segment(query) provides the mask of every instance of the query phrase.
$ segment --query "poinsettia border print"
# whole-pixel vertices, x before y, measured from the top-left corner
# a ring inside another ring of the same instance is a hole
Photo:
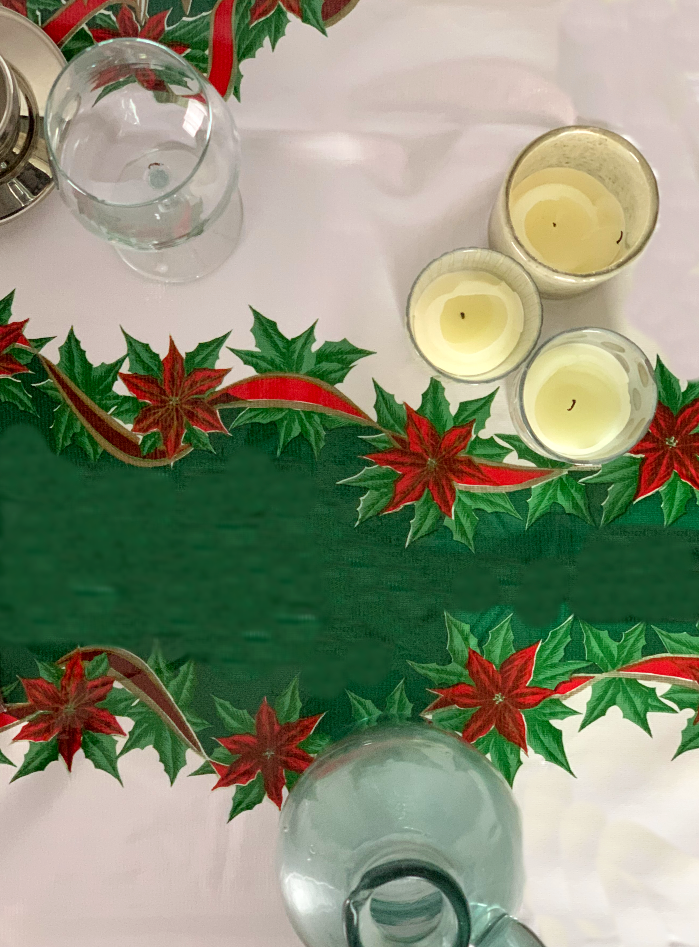
[[[524,518],[510,494],[526,495],[525,529],[550,513],[565,513],[594,526],[592,498],[602,488],[606,493],[597,518],[603,527],[658,492],[665,526],[675,524],[699,492],[699,381],[684,387],[658,358],[655,371],[659,394],[658,410],[648,431],[631,452],[595,470],[580,471],[535,453],[515,434],[483,435],[498,388],[481,398],[463,401],[452,411],[441,382],[432,377],[418,407],[402,404],[376,381],[373,415],[354,403],[338,387],[357,363],[373,353],[344,340],[316,342],[315,324],[293,338],[283,335],[277,323],[252,309],[254,350],[226,347],[229,333],[198,344],[192,351],[182,352],[172,338],[163,357],[148,344],[124,332],[125,354],[111,363],[92,364],[72,328],[60,346],[57,364],[41,352],[50,339],[26,337],[28,319],[13,321],[14,292],[0,299],[0,400],[36,416],[40,400],[49,398],[54,406],[47,436],[57,454],[73,444],[95,463],[104,450],[129,465],[148,467],[173,465],[194,451],[216,452],[216,439],[254,422],[276,428],[278,454],[297,438],[306,440],[317,458],[332,430],[350,425],[360,428],[360,469],[338,483],[360,490],[357,524],[407,508],[412,510],[405,545],[420,540],[446,525],[453,539],[474,551],[478,524],[485,514]],[[230,368],[216,367],[227,350],[256,374],[227,384]]]
[[[618,638],[571,615],[539,641],[515,649],[511,615],[477,637],[466,623],[446,613],[448,664],[424,664],[408,661],[407,673],[426,679],[424,707],[417,710],[407,695],[404,678],[387,694],[382,708],[366,697],[346,691],[352,729],[361,730],[385,723],[395,725],[420,719],[475,746],[512,785],[525,757],[533,753],[573,775],[559,721],[578,716],[580,730],[594,723],[614,707],[651,737],[649,714],[690,712],[674,758],[699,747],[699,636],[635,624]],[[335,741],[323,728],[324,713],[305,713],[298,676],[271,701],[265,695],[254,714],[215,694],[216,723],[198,718],[192,709],[198,685],[194,661],[170,665],[157,647],[147,662],[122,649],[79,648],[54,663],[37,662],[37,677],[19,679],[11,690],[22,688],[22,700],[5,704],[0,694],[0,726],[24,752],[18,765],[0,751],[0,764],[8,767],[12,782],[40,772],[60,760],[75,779],[74,763],[80,756],[121,783],[120,760],[133,750],[153,749],[171,785],[183,774],[210,777],[211,790],[233,790],[229,820],[269,799],[277,808],[315,758]],[[575,623],[584,645],[584,660],[570,658]],[[583,714],[573,708],[566,701],[586,689],[591,692]],[[665,653],[647,655],[649,631],[660,640]],[[198,734],[208,730],[215,734],[206,751]],[[201,760],[194,770],[188,750]]]
[[[234,95],[239,98],[242,78],[241,64],[256,55],[266,42],[274,49],[285,34],[290,21],[296,19],[326,35],[326,28],[336,23],[354,9],[359,0],[206,0],[192,11],[192,0],[185,0],[165,8],[159,0],[125,0],[115,3],[108,0],[0,0],[0,4],[28,18],[40,26],[69,59],[96,43],[119,37],[141,38],[159,42],[181,55],[202,72],[223,96]]]

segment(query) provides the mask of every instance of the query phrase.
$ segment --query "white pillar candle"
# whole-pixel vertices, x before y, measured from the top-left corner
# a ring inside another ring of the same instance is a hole
[[[630,340],[610,330],[595,328],[567,330],[547,341],[518,373],[508,391],[510,414],[517,432],[535,452],[574,464],[601,464],[621,455],[633,446],[648,429],[656,409],[657,389],[652,368],[643,352]]]
[[[631,416],[631,407],[628,375],[614,355],[602,348],[582,342],[572,342],[545,352],[531,364],[523,389],[524,409],[534,433],[543,444],[557,454],[576,459],[584,459],[606,447],[624,430]]]
[[[548,168],[528,176],[512,192],[510,198],[510,214],[515,233],[520,241],[534,257],[552,268],[566,273],[589,274],[610,267],[625,252],[622,243],[626,226],[624,212],[617,198],[595,178],[588,173],[570,168]]]
[[[430,263],[417,279],[408,302],[408,327],[418,351],[438,371],[462,380],[485,381],[507,373],[523,361],[535,346],[541,326],[541,304],[534,284],[518,264],[493,251],[475,248],[453,251]]]

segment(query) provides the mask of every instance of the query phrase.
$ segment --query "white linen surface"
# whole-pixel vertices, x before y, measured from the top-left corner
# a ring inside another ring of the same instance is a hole
[[[319,339],[343,338],[378,353],[352,371],[343,389],[365,408],[373,404],[372,378],[416,406],[430,373],[410,349],[402,323],[405,298],[415,273],[431,258],[455,246],[484,245],[489,208],[508,165],[525,143],[549,128],[578,121],[602,124],[629,136],[643,150],[659,176],[662,208],[658,232],[634,272],[570,303],[546,303],[545,335],[568,325],[600,324],[624,330],[686,379],[699,375],[699,4],[694,0],[365,0],[325,38],[295,22],[274,54],[266,49],[244,65],[243,104],[231,104],[243,135],[246,232],[241,247],[222,269],[200,284],[174,287],[146,283],[126,269],[109,247],[83,231],[54,194],[43,206],[0,232],[0,295],[17,286],[15,317],[31,319],[31,335],[64,337],[71,323],[93,361],[112,360],[124,350],[119,325],[165,354],[170,333],[182,351],[232,328],[231,345],[248,347],[251,305],[296,334],[317,318]],[[124,788],[78,757],[72,779],[59,765],[9,786],[9,770],[0,768],[0,947],[256,947],[297,945],[277,894],[273,851],[277,812],[269,801],[226,826],[230,794],[208,792],[208,780],[180,778],[171,790],[152,749],[123,758]],[[615,711],[578,735],[576,718],[562,721],[575,779],[531,754],[516,781],[524,818],[528,886],[522,915],[551,947],[697,947],[699,943],[699,751],[670,762],[689,711],[676,716],[651,714],[653,741]],[[504,399],[497,398],[491,430],[508,430]],[[0,748],[17,761],[25,750],[4,734]],[[233,365],[231,379],[249,373],[229,352],[220,363]],[[463,387],[446,386],[453,403],[465,397]]]

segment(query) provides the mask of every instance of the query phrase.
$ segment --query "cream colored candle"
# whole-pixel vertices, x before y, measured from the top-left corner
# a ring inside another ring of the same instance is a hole
[[[452,250],[428,264],[415,281],[407,303],[407,320],[409,332],[419,353],[435,369],[460,380],[477,383],[501,377],[520,365],[533,350],[540,332],[542,317],[541,302],[534,283],[521,266],[502,254],[481,247]]]
[[[523,246],[538,260],[558,271],[577,274],[591,273],[608,268],[623,255],[622,243],[626,226],[623,209],[617,198],[592,175],[572,168],[554,167],[539,171],[526,177],[510,194],[510,214],[514,231]]]
[[[523,389],[523,408],[532,430],[541,443],[555,454],[568,458],[583,460],[602,451],[618,437],[627,425],[631,416],[631,405],[628,374],[614,355],[602,347],[583,342],[571,342],[548,350],[536,357],[529,367]]]
[[[484,271],[463,272],[440,275],[427,288],[415,303],[413,327],[416,343],[428,360],[438,368],[452,375],[479,375],[493,370],[509,356],[516,346],[522,333],[524,318],[522,302],[517,294],[503,281]]]

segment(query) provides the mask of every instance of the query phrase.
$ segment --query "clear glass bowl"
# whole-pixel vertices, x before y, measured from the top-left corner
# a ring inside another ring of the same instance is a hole
[[[519,812],[509,786],[491,764],[465,741],[424,724],[372,728],[346,738],[321,755],[295,785],[282,810],[278,852],[281,883],[287,911],[297,934],[308,947],[375,947],[408,943],[419,947],[466,947],[469,943],[492,947],[534,947],[540,943],[534,935],[510,916],[520,905],[524,880]]]
[[[229,108],[209,82],[183,58],[160,44],[141,39],[113,39],[85,50],[65,67],[49,93],[45,120],[49,152],[61,198],[87,229],[112,243],[127,264],[149,278],[175,282],[197,279],[218,267],[236,247],[242,227],[242,206],[237,188],[240,168],[240,140]]]

